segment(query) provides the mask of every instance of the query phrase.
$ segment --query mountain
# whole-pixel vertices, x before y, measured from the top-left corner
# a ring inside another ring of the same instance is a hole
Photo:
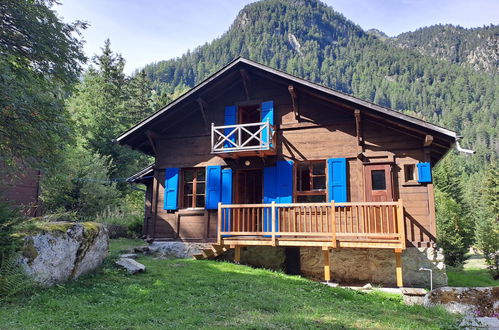
[[[489,159],[499,156],[499,77],[486,60],[489,56],[476,56],[478,49],[486,53],[497,51],[497,45],[485,50],[488,43],[479,40],[493,40],[496,27],[471,30],[456,28],[459,36],[444,38],[447,34],[434,32],[433,46],[424,47],[428,31],[441,31],[438,26],[386,39],[380,31],[365,32],[360,27],[320,1],[314,0],[264,0],[244,6],[226,33],[216,39],[185,54],[181,57],[148,65],[144,69],[148,77],[159,92],[172,93],[193,86],[238,56],[243,56],[289,73],[432,122],[455,130],[463,136],[462,145],[477,150],[477,156],[462,160],[467,172],[473,172],[485,167]],[[440,51],[456,40],[461,40],[462,45],[456,56]],[[478,62],[484,70],[461,64],[468,58],[480,58]],[[473,38],[473,31],[480,31],[480,37]]]
[[[479,28],[466,29],[460,26],[446,25],[436,25],[434,26],[421,28],[413,32],[409,32],[401,34],[396,37],[387,39],[388,42],[397,47],[413,49],[424,55],[432,56],[449,61],[453,63],[460,63],[471,67],[476,70],[482,70],[494,73],[499,73],[499,25],[494,25],[486,26]]]

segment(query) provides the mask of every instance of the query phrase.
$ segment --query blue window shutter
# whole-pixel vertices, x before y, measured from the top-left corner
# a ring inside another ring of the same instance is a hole
[[[222,170],[222,175],[221,179],[222,183],[221,192],[221,202],[224,204],[232,204],[232,180],[233,178],[232,173],[232,169],[228,168]],[[223,219],[223,223],[221,224],[223,231],[230,231],[230,221],[232,210],[228,209],[230,210],[226,210],[226,215]],[[224,237],[228,237],[230,235],[224,235]]]
[[[278,161],[276,168],[277,176],[276,199],[276,203],[293,203],[293,161]]]
[[[227,125],[235,125],[237,122],[237,108],[234,104],[233,106],[226,106],[225,109],[224,126]],[[223,131],[226,136],[231,133],[234,129],[235,128],[227,128]],[[224,148],[231,148],[235,146],[229,142],[224,142]],[[236,140],[236,134],[235,134],[231,136],[230,140],[233,142],[237,141]]]
[[[269,167],[265,167],[264,170],[264,191],[263,195],[264,203],[271,203],[272,201],[276,201],[276,185],[277,175],[276,170],[277,170],[276,166],[273,166]]]
[[[166,168],[165,172],[164,201],[164,210],[174,210],[178,209],[178,192],[179,174],[180,172],[179,168]]]
[[[277,176],[277,166],[272,166],[270,167],[264,167],[264,180],[263,195],[264,203],[270,203],[276,200],[277,194],[276,190]],[[264,212],[264,216],[263,231],[266,232],[271,232],[272,228],[271,227],[271,219],[270,208],[265,208]]]
[[[221,202],[224,204],[232,204],[232,169],[228,168],[222,170],[222,174],[221,181],[222,179],[221,198]]]
[[[261,104],[261,121],[264,122],[269,121],[270,125],[274,125],[274,106],[273,101],[266,101]],[[269,141],[269,137],[267,133],[268,132],[264,130],[262,133],[262,140],[266,143],[270,142]]]
[[[328,183],[329,201],[342,202],[347,202],[347,163],[346,158],[332,158],[327,160],[328,168]]]
[[[205,195],[206,201],[206,209],[218,209],[218,203],[221,202],[221,172],[222,174],[221,166],[208,166],[206,169],[206,197]]]
[[[418,182],[423,183],[427,183],[432,182],[431,168],[430,163],[426,162],[422,163],[418,163],[417,165],[418,169]]]

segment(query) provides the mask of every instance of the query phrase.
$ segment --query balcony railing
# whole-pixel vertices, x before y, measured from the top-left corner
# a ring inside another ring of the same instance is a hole
[[[275,145],[274,136],[275,131],[273,126],[268,122],[261,122],[255,123],[233,125],[215,126],[212,122],[211,137],[211,153],[228,153],[248,151],[266,151],[273,150]]]
[[[297,245],[309,246],[314,245],[336,247],[358,247],[391,248],[405,249],[406,241],[402,200],[396,202],[322,203],[262,204],[249,204],[219,205],[219,216],[218,239],[220,244],[238,244],[237,240],[244,240],[243,245]]]

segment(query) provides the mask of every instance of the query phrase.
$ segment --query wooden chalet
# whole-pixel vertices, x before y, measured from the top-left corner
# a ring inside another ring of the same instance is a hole
[[[455,132],[328,88],[243,58],[238,58],[183,95],[117,138],[118,143],[155,157],[155,165],[148,169],[145,234],[155,240],[214,242],[216,252],[222,247],[235,249],[235,259],[239,259],[240,247],[259,245],[275,247],[317,247],[323,256],[325,279],[330,280],[329,255],[332,249],[352,248],[392,250],[396,263],[395,272],[398,286],[402,286],[402,266],[401,253],[408,247],[432,247],[435,241],[435,207],[431,169],[457,141]]]

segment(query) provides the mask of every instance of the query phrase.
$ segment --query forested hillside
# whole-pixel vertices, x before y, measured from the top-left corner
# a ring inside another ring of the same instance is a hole
[[[479,28],[466,29],[459,26],[447,25],[436,25],[434,26],[421,28],[413,32],[404,33],[387,41],[391,44],[403,48],[415,49],[422,54],[444,59],[452,63],[459,63],[477,70],[482,70],[497,74],[499,70],[499,26],[495,25],[486,26]]]

